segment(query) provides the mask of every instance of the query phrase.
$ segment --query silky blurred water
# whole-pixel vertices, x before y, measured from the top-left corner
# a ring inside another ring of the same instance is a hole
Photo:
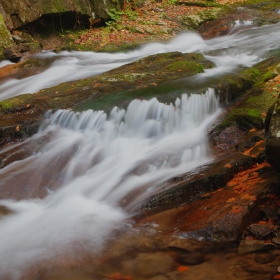
[[[167,43],[153,43],[145,45],[138,49],[124,53],[108,53],[80,52],[76,51],[70,52],[65,51],[58,53],[49,52],[40,54],[35,56],[42,59],[55,58],[55,60],[49,68],[39,74],[22,79],[12,79],[5,82],[0,85],[0,101],[20,94],[33,93],[41,89],[49,87],[68,81],[76,80],[89,77],[100,74],[120,66],[134,61],[146,56],[161,53],[177,51],[185,53],[196,52],[202,53],[216,64],[216,68],[206,70],[208,76],[231,72],[238,67],[243,66],[249,67],[265,58],[271,50],[278,49],[280,42],[280,24],[278,24],[256,28],[234,34],[208,40],[203,40],[199,34],[193,33],[183,33]],[[250,25],[251,21],[237,22],[235,27],[242,24]],[[208,56],[208,52],[219,51],[215,56]]]
[[[124,219],[130,216],[131,205],[144,199],[162,183],[173,176],[190,170],[211,160],[208,149],[207,130],[221,112],[218,100],[213,89],[208,89],[206,93],[197,95],[188,92],[184,94],[172,104],[162,104],[155,98],[148,101],[133,100],[126,110],[114,107],[108,117],[104,112],[91,110],[80,113],[64,110],[48,113],[46,119],[36,137],[52,132],[52,139],[39,153],[35,153],[29,158],[11,164],[0,170],[0,187],[8,183],[10,178],[18,178],[18,185],[25,188],[34,183],[33,174],[46,172],[61,159],[63,163],[52,174],[61,184],[57,190],[51,183],[45,184],[44,180],[35,183],[49,192],[45,199],[33,199],[17,201],[1,200],[0,204],[9,208],[14,213],[0,219],[0,275],[2,279],[20,279],[24,270],[37,262],[56,261],[66,255],[76,256],[78,250],[89,249],[98,254],[114,229],[122,228]],[[31,92],[66,81],[96,75],[147,55],[171,51],[192,52],[201,52],[217,66],[197,75],[213,76],[232,71],[239,67],[248,67],[263,59],[280,46],[280,24],[253,29],[232,35],[204,41],[198,34],[190,33],[182,34],[167,44],[153,43],[131,52],[110,54],[86,52],[68,52],[39,54],[39,58],[56,57],[55,62],[43,73],[19,80],[10,80],[0,85],[1,100],[18,94]],[[21,178],[24,174],[32,174],[22,182]],[[217,55],[213,55],[213,51],[217,51]]]

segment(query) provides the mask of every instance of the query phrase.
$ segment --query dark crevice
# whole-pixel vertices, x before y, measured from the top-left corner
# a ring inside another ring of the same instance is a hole
[[[27,31],[32,35],[38,34],[43,34],[47,35],[59,32],[62,32],[66,30],[79,30],[87,28],[92,27],[98,26],[98,24],[104,24],[104,21],[101,19],[93,22],[88,15],[81,14],[77,12],[67,12],[63,13],[58,13],[42,15],[41,17],[34,21],[20,27],[19,30],[23,30]]]

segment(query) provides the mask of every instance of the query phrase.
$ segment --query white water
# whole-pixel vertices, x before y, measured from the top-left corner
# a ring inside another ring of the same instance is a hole
[[[213,90],[209,89],[205,95],[182,95],[182,99],[177,99],[174,106],[159,103],[155,98],[149,101],[133,100],[126,111],[114,108],[108,117],[101,111],[86,111],[82,113],[60,110],[49,116],[40,133],[55,132],[52,141],[45,146],[42,152],[28,159],[15,163],[0,170],[1,184],[5,184],[5,176],[18,176],[19,180],[24,173],[29,171],[42,172],[56,161],[58,155],[72,154],[59,174],[65,179],[58,191],[52,191],[52,185],[45,186],[50,193],[45,199],[24,200],[17,202],[3,199],[1,203],[16,213],[0,220],[0,278],[8,275],[14,279],[20,279],[23,270],[35,262],[57,260],[65,254],[76,257],[79,250],[89,249],[93,252],[98,252],[110,234],[111,230],[125,226],[122,222],[128,215],[119,206],[132,191],[137,191],[137,197],[130,201],[132,203],[147,195],[161,183],[172,176],[189,170],[208,161],[206,129],[216,118],[220,112],[218,102]]]
[[[280,42],[280,24],[276,24],[259,28],[255,28],[229,36],[225,36],[208,40],[203,40],[198,34],[192,33],[185,33],[180,35],[166,44],[154,43],[146,45],[136,50],[124,53],[114,53],[76,52],[63,52],[56,54],[51,52],[38,55],[41,59],[46,59],[51,57],[56,59],[50,67],[42,73],[29,77],[20,80],[12,79],[0,85],[0,101],[16,95],[27,93],[33,93],[43,88],[50,87],[66,81],[70,81],[97,75],[109,70],[152,54],[176,51],[185,53],[190,52],[200,52],[206,55],[211,51],[220,50],[220,55],[207,57],[215,63],[217,67],[206,71],[208,76],[213,76],[234,71],[237,67],[244,66],[250,66],[265,58],[269,50],[279,48]]]
[[[0,220],[0,279],[8,276],[16,280],[20,279],[23,271],[36,262],[56,261],[65,255],[79,257],[79,252],[88,249],[93,252],[98,252],[109,237],[113,229],[125,226],[123,221],[135,204],[145,198],[162,182],[175,175],[189,170],[210,160],[207,151],[207,141],[206,130],[220,112],[213,90],[210,89],[205,95],[185,95],[173,105],[163,105],[155,99],[144,101],[134,100],[126,111],[114,108],[108,118],[103,112],[88,111],[78,115],[68,111],[59,111],[48,117],[44,128],[37,136],[53,131],[54,135],[52,141],[45,146],[41,152],[25,160],[13,163],[0,171],[0,186],[6,184],[10,178],[18,178],[18,184],[25,188],[35,183],[33,175],[21,180],[25,174],[44,174],[62,158],[65,164],[53,176],[63,182],[58,190],[50,183],[44,185],[44,180],[36,182],[40,187],[48,190],[49,194],[45,199],[24,200],[20,201],[2,200],[0,204],[13,210],[14,214]],[[150,44],[129,53],[106,54],[83,52],[65,52],[58,54],[50,53],[38,55],[44,59],[51,55],[58,58],[49,69],[40,74],[21,80],[11,80],[0,85],[1,99],[17,94],[37,91],[41,88],[69,80],[95,75],[150,54],[169,51],[202,52],[216,64],[216,68],[207,70],[199,76],[209,77],[232,71],[241,66],[250,66],[264,58],[270,50],[280,48],[280,24],[271,26],[253,29],[230,36],[204,41],[199,35],[191,33],[183,34],[167,44]],[[207,52],[219,50],[220,55],[214,56]],[[119,205],[127,205],[123,210]]]
[[[15,64],[8,60],[2,60],[4,61],[0,61],[0,68],[6,66],[6,65]]]
[[[236,19],[235,24],[231,29],[230,28],[229,35],[241,30],[242,30],[242,28],[246,27],[251,26],[253,25],[253,21],[249,20],[237,20]]]

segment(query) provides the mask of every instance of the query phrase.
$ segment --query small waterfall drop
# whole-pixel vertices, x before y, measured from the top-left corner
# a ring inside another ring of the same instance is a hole
[[[109,116],[101,111],[88,111],[80,113],[64,110],[49,114],[39,133],[43,134],[52,131],[54,135],[52,140],[46,145],[41,152],[27,159],[8,166],[0,171],[1,180],[0,187],[8,183],[11,173],[13,178],[21,178],[22,174],[44,173],[59,160],[63,159],[63,163],[53,176],[53,181],[49,181],[47,186],[42,180],[39,184],[44,188],[48,188],[49,194],[43,200],[36,199],[16,201],[1,199],[0,204],[10,208],[14,213],[0,220],[0,277],[8,276],[18,280],[23,270],[35,261],[44,262],[61,257],[65,254],[76,254],[77,247],[73,248],[73,243],[80,249],[86,247],[98,252],[114,228],[122,227],[122,222],[127,216],[130,205],[148,196],[151,191],[156,189],[158,185],[174,175],[185,172],[210,160],[207,150],[207,129],[220,113],[218,100],[213,90],[209,89],[204,95],[189,95],[185,94],[172,105],[161,104],[155,97],[149,101],[133,100],[125,111],[114,107]],[[62,183],[57,190],[53,189],[52,184],[60,178]],[[32,183],[33,179],[31,175],[28,182]],[[29,184],[26,180],[23,187]]]

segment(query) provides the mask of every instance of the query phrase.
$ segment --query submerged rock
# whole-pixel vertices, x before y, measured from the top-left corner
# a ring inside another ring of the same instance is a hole
[[[260,240],[242,240],[239,245],[238,249],[238,253],[240,254],[244,254],[261,250],[265,250],[274,249],[278,247],[275,244]]]
[[[149,278],[155,276],[159,274],[165,274],[171,271],[172,270],[173,262],[172,258],[167,254],[165,253],[158,252],[156,253],[141,253],[136,257],[134,266],[135,272],[138,275],[145,278]]]

